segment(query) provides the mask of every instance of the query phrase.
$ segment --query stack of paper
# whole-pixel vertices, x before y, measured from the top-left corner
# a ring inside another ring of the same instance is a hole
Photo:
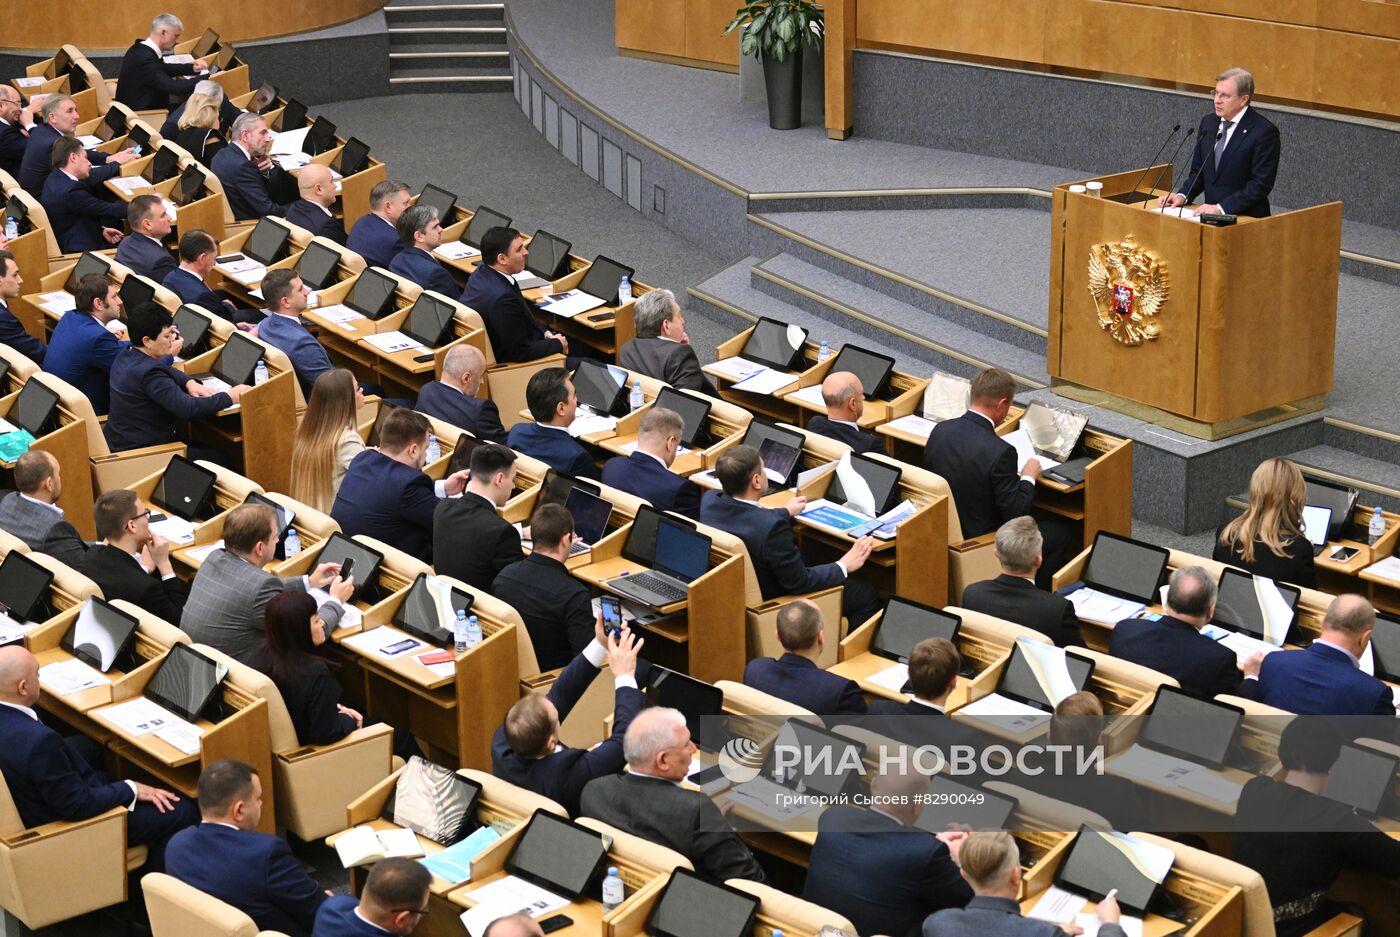
[[[387,354],[425,347],[420,342],[397,330],[369,335],[364,337],[365,342]]]
[[[281,156],[305,156],[304,149],[305,140],[311,128],[309,126],[293,130],[280,131],[275,135],[268,154],[274,157]]]
[[[1110,625],[1131,617],[1146,608],[1143,604],[1095,590],[1089,587],[1083,587],[1067,596],[1076,609],[1077,616],[1084,619]]]
[[[1043,894],[1028,914],[1028,918],[1047,921],[1061,925],[1074,925],[1082,931],[1082,937],[1094,937],[1099,933],[1100,923],[1096,914],[1085,911],[1089,903],[1086,898],[1052,885]],[[1119,923],[1128,937],[1143,937],[1144,919],[1122,913]]]
[[[900,431],[927,440],[937,422],[915,414],[911,414],[890,421],[885,425],[890,429]]]
[[[738,356],[734,356],[714,362],[709,368],[734,381],[740,381],[760,371],[765,370],[764,366]]]
[[[866,678],[869,682],[897,693],[903,693],[905,685],[909,680],[908,665],[901,663],[896,663]]]
[[[140,176],[124,176],[122,177],[115,177],[109,180],[112,186],[129,196],[133,195],[151,187],[150,183]]]
[[[964,706],[957,711],[958,715],[973,718],[1018,733],[1029,731],[1050,721],[1052,714],[996,693],[992,693]]]
[[[192,550],[187,555],[189,560],[202,564],[214,550],[223,548],[224,544],[223,539],[219,539],[213,543],[202,546]]]
[[[178,545],[188,545],[194,543],[194,535],[195,525],[191,522],[175,516],[167,516],[165,519],[148,525],[151,531]]]
[[[1400,583],[1400,557],[1392,556],[1383,559],[1367,567],[1365,571],[1379,577],[1391,580]]]
[[[188,723],[158,704],[144,697],[137,697],[130,700],[100,709],[94,710],[94,714],[100,714],[130,735],[135,736],[145,735],[165,727]]]
[[[432,253],[445,259],[456,260],[468,259],[480,256],[480,250],[460,241],[453,241],[444,243],[433,249]]]
[[[49,311],[60,315],[75,308],[75,297],[64,290],[39,294],[38,299],[39,305]]]
[[[540,300],[539,306],[550,314],[570,318],[604,305],[604,301],[581,290],[576,289],[565,292],[547,295]]]
[[[72,658],[44,665],[39,671],[41,686],[61,695],[74,693],[97,686],[110,684],[110,679],[104,674],[77,658]]]
[[[596,433],[615,431],[618,422],[617,418],[586,413],[581,409],[576,412],[576,417],[568,428],[569,434],[574,437],[584,436]]]
[[[1118,772],[1173,788],[1189,791],[1210,800],[1226,804],[1234,802],[1238,797],[1243,785],[1231,781],[1206,767],[1156,752],[1136,744],[1111,760],[1111,767]]]
[[[471,937],[484,937],[486,927],[499,918],[522,913],[538,920],[568,906],[570,901],[513,875],[507,876],[464,895],[476,904],[460,916]]]
[[[333,304],[318,309],[318,314],[334,324],[341,324],[366,318],[363,314],[343,304]]]
[[[762,369],[737,382],[733,385],[733,389],[761,395],[771,395],[797,382],[800,378],[795,374],[778,371],[767,368]]]
[[[372,655],[387,659],[391,659],[426,646],[424,642],[410,636],[401,631],[390,626],[380,626],[367,631],[345,638],[342,643]]]
[[[785,399],[792,401],[797,401],[813,405],[824,410],[826,405],[821,390],[821,384],[813,384],[788,393]]]

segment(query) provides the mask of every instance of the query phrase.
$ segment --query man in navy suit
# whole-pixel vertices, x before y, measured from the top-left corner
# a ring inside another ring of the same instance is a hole
[[[391,857],[379,861],[371,868],[358,901],[353,895],[337,895],[326,900],[317,912],[313,934],[317,937],[382,937],[385,933],[407,937],[428,914],[432,874],[419,861]]]
[[[334,178],[329,167],[318,163],[311,163],[301,169],[297,176],[297,182],[300,199],[290,206],[286,214],[287,221],[308,231],[315,236],[323,237],[343,246],[347,243],[347,236],[343,225],[334,215],[332,210],[337,197]]]
[[[387,419],[381,430],[379,448],[364,450],[351,461],[330,512],[347,536],[362,534],[375,538],[426,562],[432,562],[433,526],[434,513],[440,498],[459,495],[464,489],[469,472],[462,470],[436,483],[423,472],[430,426],[427,417],[406,408],[397,408]]]
[[[17,181],[36,199],[41,199],[45,181],[53,170],[52,151],[53,144],[62,137],[72,137],[81,121],[77,105],[70,95],[55,94],[45,97],[41,111],[43,123],[35,125],[29,133]],[[119,174],[121,167],[137,158],[132,147],[110,155],[97,150],[88,151],[93,167],[93,183],[98,184]]]
[[[394,226],[403,249],[391,259],[388,267],[390,271],[411,281],[426,289],[450,298],[457,288],[454,280],[431,252],[441,244],[442,228],[435,206],[415,206],[403,210]]]
[[[701,491],[694,482],[671,471],[685,427],[681,417],[673,410],[652,406],[640,420],[636,449],[627,456],[616,456],[605,463],[601,477],[604,484],[643,498],[660,510],[671,511],[698,519]]]
[[[1320,636],[1305,650],[1281,651],[1266,655],[1259,671],[1260,702],[1297,714],[1349,716],[1378,715],[1395,716],[1396,706],[1390,687],[1361,669],[1361,660],[1369,645],[1375,622],[1375,609],[1361,595],[1345,594],[1333,599],[1322,622]]]
[[[35,126],[35,116],[38,106],[32,103],[26,107],[18,90],[8,84],[0,87],[0,170],[18,179],[30,131]]]
[[[98,416],[108,414],[110,371],[124,344],[107,326],[122,314],[122,304],[117,287],[104,274],[94,273],[81,278],[75,296],[75,310],[64,316],[55,326],[43,368],[73,386],[87,396]]]
[[[671,290],[655,289],[640,296],[634,303],[634,324],[637,336],[618,351],[618,363],[622,367],[660,380],[678,389],[695,391],[714,397],[719,396],[712,382],[703,374],[695,351],[686,332],[683,312]]]
[[[467,430],[480,439],[493,442],[504,442],[506,434],[495,402],[476,396],[486,369],[484,355],[473,345],[464,343],[452,347],[444,357],[441,379],[428,382],[420,391],[413,409]]]
[[[1201,120],[1190,171],[1185,187],[1165,199],[1173,207],[1189,203],[1199,194],[1204,193],[1205,203],[1195,211],[1197,215],[1226,214],[1265,217],[1270,215],[1269,195],[1275,183],[1281,146],[1279,133],[1274,124],[1250,106],[1254,89],[1254,79],[1250,73],[1240,68],[1230,68],[1218,77],[1213,94],[1214,112]]]
[[[592,457],[569,433],[568,428],[576,416],[577,400],[573,383],[565,368],[544,368],[532,375],[526,389],[527,406],[534,421],[517,423],[509,432],[507,442],[511,448],[544,462],[557,471],[576,478],[599,479],[599,473]]]
[[[126,105],[134,111],[167,109],[173,99],[187,99],[197,82],[196,73],[208,71],[208,64],[202,59],[187,63],[167,63],[163,57],[172,52],[179,41],[184,26],[174,14],[162,13],[153,19],[150,35],[146,39],[135,42],[125,53],[118,77],[115,100]]]
[[[221,181],[230,207],[236,220],[250,220],[270,215],[285,216],[291,204],[277,201],[272,194],[275,188],[279,193],[289,185],[285,171],[275,164],[268,155],[272,138],[262,115],[243,113],[234,123],[230,131],[231,144],[220,150],[212,160],[210,168]]]
[[[161,197],[153,195],[139,195],[129,203],[126,217],[131,234],[123,239],[116,252],[115,260],[159,284],[177,267],[177,263],[163,243],[172,230],[174,219],[167,210]]]
[[[928,791],[928,779],[912,769],[902,772],[897,769],[882,771],[871,779],[871,796],[882,801],[869,809],[846,805],[837,805],[821,813],[803,896],[848,919],[859,934],[881,934],[893,937],[918,937],[924,917],[946,908],[963,908],[974,894],[962,878],[957,864],[965,832],[930,833],[914,825],[924,807],[920,800]]]
[[[262,781],[254,768],[244,763],[223,758],[205,768],[198,780],[198,799],[202,822],[172,838],[167,853],[168,874],[242,911],[253,919],[258,929],[279,931],[294,937],[309,937],[318,909],[330,893],[321,889],[295,858],[285,840],[256,830],[262,811]]]
[[[838,561],[810,567],[799,552],[792,529],[792,518],[803,510],[807,500],[799,494],[784,508],[765,508],[759,502],[769,485],[760,456],[755,448],[741,445],[729,449],[720,456],[715,470],[724,492],[709,491],[702,497],[700,520],[704,523],[736,535],[744,542],[765,600],[788,594],[802,595],[844,584],[845,617],[854,625],[867,621],[880,607],[880,598],[871,584],[851,575],[861,568],[870,555],[874,540],[868,536],[858,539]]]
[[[1006,521],[997,531],[994,549],[1002,572],[996,578],[969,584],[964,590],[960,605],[965,608],[1005,620],[1037,631],[1052,639],[1057,646],[1085,645],[1074,605],[1064,596],[1036,587],[1036,574],[1043,564],[1043,538],[1035,520],[1027,515]]]
[[[458,579],[483,592],[490,592],[495,578],[502,570],[524,558],[519,529],[500,516],[500,510],[514,493],[517,454],[502,445],[487,443],[474,447],[470,457],[470,477],[462,498],[443,499],[436,508],[434,518],[434,541],[435,569],[438,574]]]
[[[28,333],[8,307],[8,303],[20,295],[23,279],[13,254],[7,250],[0,250],[0,342],[23,354],[38,365],[43,365],[47,349],[42,342]]]
[[[53,149],[54,170],[45,181],[40,201],[47,214],[60,249],[67,253],[102,250],[122,240],[121,227],[127,216],[126,206],[121,203],[106,201],[94,194],[95,183],[90,179],[92,168],[87,152],[76,138],[65,137],[55,142]]]
[[[532,692],[512,705],[492,739],[492,775],[559,803],[572,816],[577,814],[583,787],[594,778],[620,772],[626,765],[622,744],[627,728],[643,706],[643,697],[636,680],[637,658],[643,642],[625,628],[618,639],[603,632],[601,612],[595,623],[595,638],[568,665],[546,695]],[[597,677],[605,660],[610,666],[615,689],[612,734],[593,748],[568,748],[559,742],[559,727]]]
[[[1239,663],[1234,651],[1203,635],[1200,631],[1213,619],[1217,594],[1216,580],[1200,566],[1180,568],[1171,575],[1165,607],[1166,615],[1158,621],[1134,618],[1119,622],[1111,632],[1109,653],[1175,678],[1183,689],[1202,697],[1228,694],[1259,700],[1259,676],[1262,656],[1258,651]]]
[[[857,715],[867,713],[864,695],[855,681],[822,670],[817,663],[825,647],[824,625],[820,609],[808,600],[800,599],[784,606],[777,615],[776,630],[785,652],[779,659],[756,658],[748,663],[742,680],[746,685],[820,716]]]
[[[260,324],[258,334],[261,339],[284,352],[290,360],[304,393],[309,397],[312,387],[319,376],[333,368],[326,350],[307,328],[301,317],[308,307],[309,291],[295,269],[281,268],[268,271],[260,285],[269,315]]]
[[[182,234],[179,244],[179,266],[164,277],[162,285],[176,294],[183,303],[197,305],[215,315],[237,322],[260,323],[265,316],[259,311],[240,308],[223,290],[212,290],[207,286],[206,279],[216,263],[218,242],[204,229],[192,229]]]
[[[487,231],[481,242],[482,262],[469,279],[459,301],[477,311],[482,317],[497,361],[502,363],[531,361],[554,354],[569,355],[569,342],[563,335],[543,328],[534,318],[534,304],[525,299],[513,276],[524,271],[529,252],[519,231],[506,227],[496,227]]]
[[[165,843],[179,831],[198,821],[194,804],[170,792],[135,781],[112,781],[102,772],[94,770],[81,752],[40,721],[34,708],[41,694],[38,661],[22,644],[0,648],[0,736],[6,741],[0,747],[0,769],[24,827],[32,828],[59,821],[73,822],[89,819],[115,807],[127,808],[127,846],[145,845],[149,848],[145,871],[163,871]]]
[[[411,202],[412,196],[409,186],[403,182],[386,180],[378,183],[371,189],[369,204],[370,211],[359,219],[351,229],[346,243],[348,248],[361,256],[369,266],[389,268],[394,258],[403,248],[394,225]]]
[[[859,429],[858,421],[863,414],[865,398],[862,384],[858,376],[849,372],[837,372],[827,375],[821,386],[822,397],[827,409],[826,415],[816,415],[809,418],[806,428],[810,431],[846,444],[856,453],[885,452],[885,447],[879,435]]]

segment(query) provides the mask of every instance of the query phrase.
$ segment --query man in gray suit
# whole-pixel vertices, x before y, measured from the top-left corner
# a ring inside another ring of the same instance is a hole
[[[681,788],[695,750],[683,714],[671,708],[657,707],[643,710],[628,727],[623,743],[627,774],[600,777],[585,785],[580,802],[580,813],[681,853],[690,860],[698,873],[719,884],[732,877],[763,882],[764,874],[751,853],[709,797],[698,791]]]
[[[339,625],[344,604],[353,592],[353,580],[338,578],[339,564],[322,563],[307,576],[281,579],[262,570],[274,557],[278,535],[275,514],[268,506],[243,504],[233,509],[226,518],[223,531],[224,547],[213,551],[202,564],[191,585],[179,626],[196,642],[206,644],[250,666],[264,643],[264,611],[273,597],[288,589],[325,589],[331,597],[319,607],[317,614],[327,635]]]
[[[47,554],[76,569],[90,545],[82,540],[72,523],[65,519],[63,510],[56,505],[61,493],[60,467],[56,457],[45,451],[31,449],[19,458],[14,469],[14,479],[18,491],[7,494],[0,502],[0,528],[22,540],[33,550]]]
[[[665,382],[676,388],[696,391],[712,396],[718,396],[715,387],[703,374],[696,354],[685,331],[685,323],[679,304],[671,290],[657,289],[643,295],[635,302],[634,311],[636,338],[620,350],[618,359],[620,366]]]

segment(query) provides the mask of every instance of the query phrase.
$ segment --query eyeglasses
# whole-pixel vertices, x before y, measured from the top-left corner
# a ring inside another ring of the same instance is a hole
[[[127,520],[128,523],[138,521],[142,519],[147,519],[155,512],[149,508],[144,511],[136,514]]]
[[[398,909],[394,909],[392,913],[408,913],[416,915],[420,917],[424,917],[428,916],[430,912],[428,908],[417,909],[403,908]]]

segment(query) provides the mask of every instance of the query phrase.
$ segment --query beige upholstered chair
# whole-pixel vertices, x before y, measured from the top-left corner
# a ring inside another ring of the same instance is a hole
[[[582,817],[576,821],[582,825],[612,839],[612,846],[609,852],[624,860],[668,874],[678,867],[694,872],[693,864],[678,852],[592,818]]]
[[[741,879],[730,879],[725,884],[760,898],[759,918],[769,926],[804,933],[817,934],[823,927],[830,926],[855,934],[857,929],[847,919],[817,904],[799,898],[768,885]],[[760,932],[766,932],[759,928],[755,929]]]
[[[1173,851],[1175,855],[1174,870],[1188,872],[1228,887],[1238,885],[1242,891],[1242,937],[1274,937],[1275,932],[1272,908],[1264,881],[1257,872],[1241,864],[1193,847],[1161,837],[1141,832],[1133,832],[1132,836]]]
[[[251,917],[240,910],[167,874],[150,873],[142,877],[141,882],[153,937],[284,937],[280,932],[259,930]]]

